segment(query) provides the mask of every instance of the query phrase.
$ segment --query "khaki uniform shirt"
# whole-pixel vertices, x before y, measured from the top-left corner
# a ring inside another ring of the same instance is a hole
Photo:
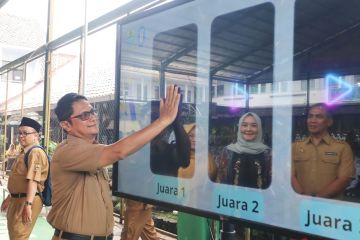
[[[350,147],[346,142],[333,139],[328,133],[317,146],[313,144],[310,137],[303,140],[293,143],[292,150],[292,170],[304,191],[304,194],[309,195],[316,194],[327,186],[338,177],[354,177],[355,173],[355,168],[352,151]],[[340,199],[341,195],[335,197]]]
[[[53,194],[52,197],[52,208],[49,213],[47,219],[52,226],[60,230],[78,234],[104,236],[113,233],[113,210],[111,194],[109,186],[109,178],[106,169],[99,167],[100,161],[100,157],[105,146],[97,143],[92,144],[82,139],[69,135],[67,139],[57,146],[53,156],[51,167]]]
[[[13,166],[9,177],[8,184],[8,189],[10,193],[26,193],[27,191],[28,180],[33,180],[38,183],[37,188],[37,192],[42,192],[44,188],[44,183],[47,177],[48,173],[48,168],[49,168],[47,156],[43,150],[39,148],[32,149],[28,157],[28,168],[26,167],[24,159],[26,152],[34,145],[30,145],[21,151],[16,160]]]
[[[153,208],[153,205],[148,204],[141,202],[129,199],[126,199],[126,210],[140,211],[141,210],[149,209]]]

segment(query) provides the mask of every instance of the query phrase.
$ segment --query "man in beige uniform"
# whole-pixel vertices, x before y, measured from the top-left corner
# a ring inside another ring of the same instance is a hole
[[[292,158],[292,184],[295,191],[302,194],[326,198],[332,198],[341,199],[342,194],[355,174],[355,167],[352,152],[350,146],[344,141],[340,141],[335,139],[328,134],[328,129],[333,123],[332,117],[329,110],[325,104],[315,104],[310,109],[307,120],[307,125],[310,136],[304,140],[293,143]]]
[[[44,187],[44,183],[48,174],[48,161],[45,152],[39,148],[33,148],[28,156],[28,168],[26,167],[24,159],[25,154],[33,145],[39,145],[39,134],[41,127],[39,123],[32,119],[23,117],[19,129],[19,141],[22,147],[21,151],[15,162],[9,177],[8,184],[9,195],[3,202],[1,206],[2,211],[7,211],[7,223],[10,239],[19,240],[28,239],[35,224],[37,218],[41,211],[43,203],[38,193],[43,191]]]
[[[121,233],[121,240],[138,240],[140,236],[142,240],[158,240],[160,239],[156,231],[152,217],[152,210],[153,206],[148,204],[137,201],[126,199],[126,204],[125,219],[124,226]]]
[[[168,86],[166,101],[161,100],[160,117],[147,127],[110,145],[103,145],[96,143],[95,139],[98,133],[98,124],[95,112],[87,99],[83,96],[73,93],[66,94],[58,102],[55,111],[61,126],[68,134],[68,138],[58,145],[54,153],[51,166],[53,190],[52,201],[53,205],[47,217],[48,222],[55,228],[54,239],[65,239],[69,240],[78,239],[112,239],[113,223],[113,210],[108,176],[104,167],[125,158],[139,149],[149,142],[164,129],[173,122],[177,114],[180,97],[177,87]]]

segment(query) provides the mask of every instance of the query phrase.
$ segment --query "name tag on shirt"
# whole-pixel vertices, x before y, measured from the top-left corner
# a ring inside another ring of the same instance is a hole
[[[325,152],[325,155],[328,156],[337,156],[338,155],[337,152]]]

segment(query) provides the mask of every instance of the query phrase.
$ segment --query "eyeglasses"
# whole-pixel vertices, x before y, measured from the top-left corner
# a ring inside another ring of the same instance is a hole
[[[96,110],[94,109],[89,110],[91,111],[86,111],[81,113],[81,114],[74,116],[73,116],[68,119],[78,118],[82,121],[86,121],[90,119],[91,116],[96,116],[97,114]]]
[[[31,134],[38,133],[36,132],[18,132],[18,136],[25,136],[25,137]]]

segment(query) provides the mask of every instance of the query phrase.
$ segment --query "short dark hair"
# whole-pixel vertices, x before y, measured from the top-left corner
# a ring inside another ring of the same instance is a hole
[[[73,109],[72,107],[73,103],[82,100],[88,100],[85,96],[77,94],[78,93],[69,93],[60,98],[55,109],[55,113],[57,117],[59,122],[63,121],[68,120],[73,113]]]
[[[309,109],[309,113],[311,109],[319,107],[320,108],[324,109],[325,111],[326,117],[329,119],[333,119],[333,115],[332,110],[327,104],[323,103],[318,103],[311,105]]]

